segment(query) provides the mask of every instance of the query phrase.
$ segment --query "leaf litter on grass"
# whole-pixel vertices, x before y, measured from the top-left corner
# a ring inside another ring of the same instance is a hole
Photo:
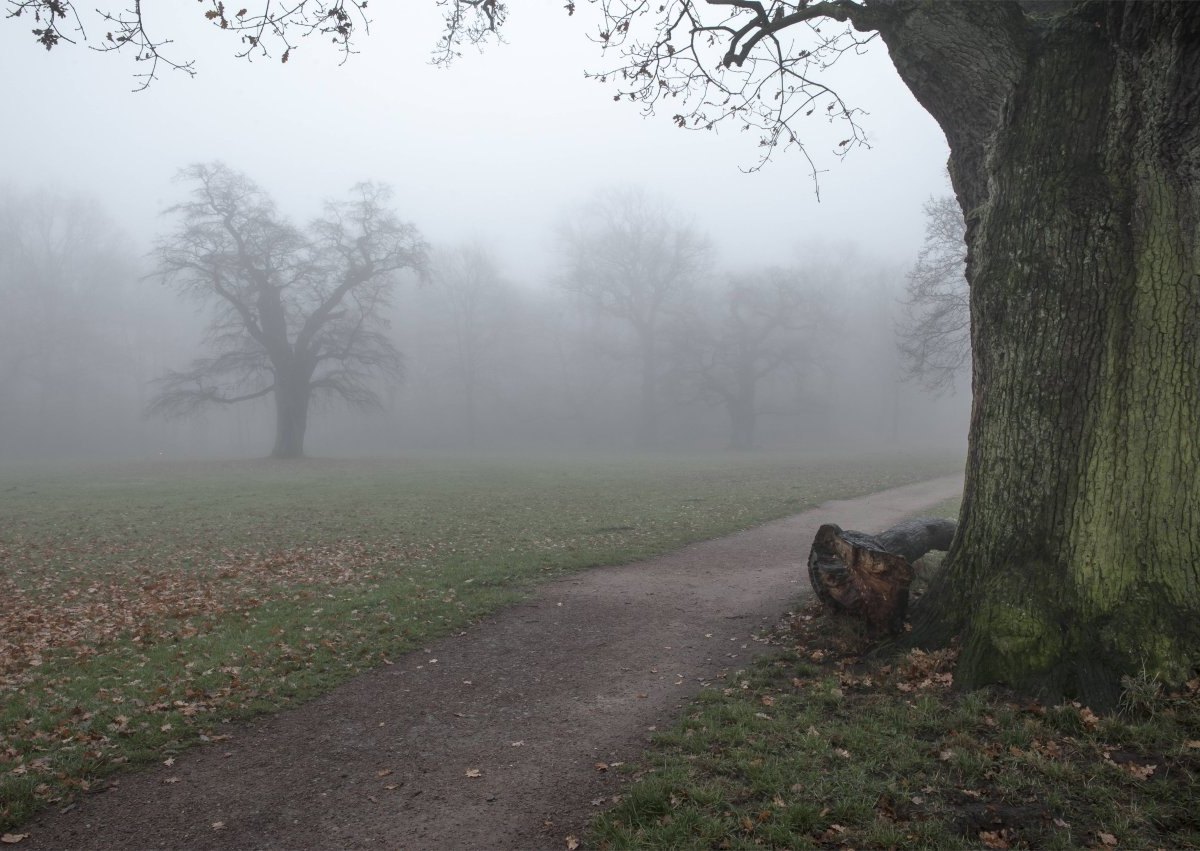
[[[734,685],[701,693],[678,727],[659,734],[624,802],[593,821],[589,844],[602,848],[704,845],[718,848],[889,847],[987,848],[1200,847],[1200,817],[1193,804],[1200,796],[1200,756],[1189,745],[1200,726],[1200,681],[1192,680],[1182,692],[1162,696],[1150,722],[1099,714],[1078,702],[1049,706],[998,690],[966,693],[954,689],[955,650],[913,651],[878,660],[867,654],[873,648],[854,624],[812,603],[788,618],[769,636],[781,653],[729,678]]]
[[[0,693],[17,690],[29,681],[29,670],[40,667],[51,654],[68,654],[80,659],[94,655],[106,646],[125,638],[146,647],[158,641],[175,641],[198,634],[205,620],[211,622],[227,614],[251,611],[268,601],[296,594],[299,589],[321,589],[371,581],[385,564],[398,571],[403,565],[423,563],[437,555],[438,545],[369,544],[359,541],[341,541],[326,545],[304,545],[266,552],[223,550],[214,555],[188,550],[140,555],[103,575],[76,574],[65,578],[38,564],[44,559],[55,561],[61,556],[43,546],[35,563],[9,556],[10,570],[0,578]],[[70,548],[70,557],[86,562],[92,556],[87,545],[76,541]],[[35,581],[18,584],[16,577],[40,576]]]
[[[865,474],[838,463],[735,465],[582,465],[570,472],[472,466],[450,476],[441,467],[388,469],[327,463],[193,469],[181,479],[152,469],[85,480],[66,474],[5,492],[0,506],[0,681],[0,782],[4,791],[0,825],[17,825],[38,806],[103,786],[97,780],[123,764],[162,761],[194,742],[217,741],[219,722],[313,695],[343,679],[516,598],[521,585],[583,567],[646,556],[800,509],[811,501],[899,484],[929,475],[928,466],[888,461]]]

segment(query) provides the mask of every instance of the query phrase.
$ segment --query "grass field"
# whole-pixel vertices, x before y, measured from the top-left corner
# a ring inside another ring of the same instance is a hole
[[[635,771],[637,777],[615,806],[595,820],[587,845],[594,848],[924,848],[937,849],[1200,848],[1200,679],[1178,694],[1164,694],[1155,682],[1131,677],[1119,715],[1101,717],[1076,702],[1052,707],[997,691],[958,692],[953,689],[954,652],[912,653],[888,659],[863,659],[869,645],[853,626],[810,603],[775,632],[780,653],[730,677],[723,687],[704,691],[675,728],[661,734]],[[929,512],[955,516],[957,500]],[[937,569],[934,560],[919,571]]]
[[[524,594],[535,583],[586,567],[634,560],[799,511],[823,502],[958,470],[958,459],[732,457],[563,460],[223,462],[0,471],[0,828],[19,824],[36,809],[93,787],[115,769],[168,758],[197,741],[216,737],[215,724],[304,700],[435,637],[455,631]]]

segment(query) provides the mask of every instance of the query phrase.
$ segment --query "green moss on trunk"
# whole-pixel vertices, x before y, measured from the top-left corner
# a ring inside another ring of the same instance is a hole
[[[1054,695],[1073,693],[1100,705],[1116,700],[1121,675],[1144,671],[1175,683],[1189,676],[1200,660],[1200,381],[1200,122],[1200,64],[1195,57],[1200,14],[1182,4],[1087,7],[1044,27],[987,152],[987,201],[974,210],[970,241],[975,394],[967,484],[959,535],[942,576],[918,614],[916,641],[936,644],[960,632],[964,647],[958,680],[970,686],[997,682]]]

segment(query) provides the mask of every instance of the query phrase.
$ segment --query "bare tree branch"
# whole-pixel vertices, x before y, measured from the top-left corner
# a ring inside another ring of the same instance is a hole
[[[916,263],[908,275],[903,319],[897,330],[897,344],[903,359],[906,378],[939,395],[953,392],[956,380],[970,364],[971,350],[969,293],[965,276],[966,257],[965,226],[957,200],[951,196],[929,199],[924,206],[926,217],[926,237]]]
[[[355,40],[359,33],[369,33],[370,22],[366,14],[368,0],[258,0],[255,12],[244,6],[234,11],[221,0],[201,0],[203,18],[212,26],[237,36],[240,44],[234,55],[248,60],[278,56],[281,62],[287,63],[302,39],[316,35],[328,38],[343,55],[343,63],[356,51]],[[143,90],[158,79],[162,68],[195,74],[195,60],[178,56],[172,49],[173,39],[155,35],[147,23],[147,12],[142,0],[125,0],[129,4],[115,10],[95,9],[96,20],[104,27],[104,37],[95,43],[90,40],[73,0],[5,0],[8,18],[31,16],[38,26],[31,32],[48,51],[63,42],[75,43],[68,30],[99,52],[132,53],[136,62],[147,63],[146,70],[135,74],[135,91]]]

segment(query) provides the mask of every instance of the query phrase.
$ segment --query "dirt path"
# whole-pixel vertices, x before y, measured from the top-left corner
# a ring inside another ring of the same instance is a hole
[[[669,724],[689,698],[724,671],[743,666],[762,649],[751,634],[775,622],[807,584],[801,563],[821,521],[874,532],[961,491],[961,479],[945,478],[843,502],[833,502],[794,517],[637,564],[591,571],[545,586],[533,600],[505,610],[461,636],[441,640],[296,709],[233,728],[232,739],[187,753],[174,764],[122,777],[109,791],[87,797],[67,813],[51,812],[23,827],[25,849],[144,849],[155,848],[285,849],[381,848],[496,849],[566,847],[565,836],[581,836],[590,814],[619,788],[618,772],[596,766],[636,760],[655,726]]]

